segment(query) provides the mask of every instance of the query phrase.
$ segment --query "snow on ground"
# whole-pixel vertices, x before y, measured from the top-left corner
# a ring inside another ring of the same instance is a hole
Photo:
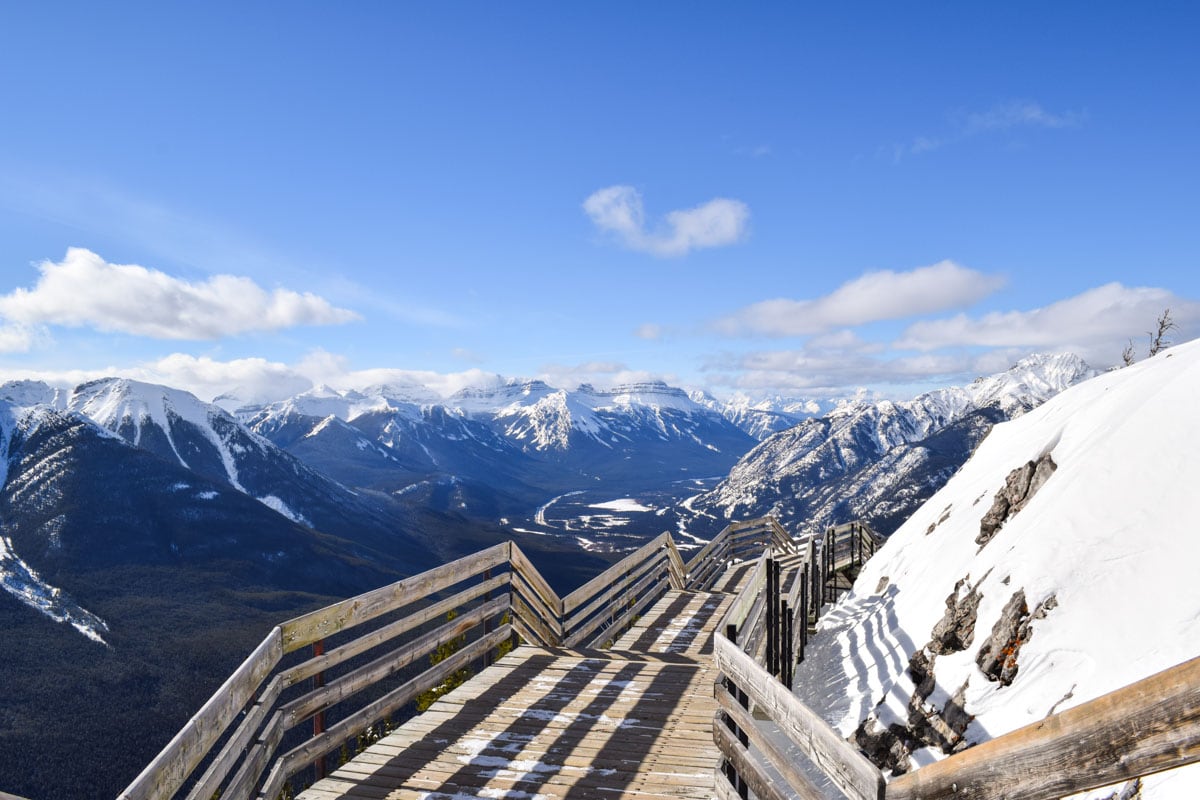
[[[906,670],[912,653],[930,643],[952,595],[962,600],[972,588],[981,595],[972,640],[963,650],[935,656],[936,687],[928,702],[942,708],[957,690],[974,720],[965,731],[966,740],[982,742],[1200,655],[1200,584],[1194,579],[1200,544],[1194,528],[1200,504],[1200,420],[1195,411],[1200,389],[1200,340],[1167,350],[1145,362],[1099,376],[1066,391],[1029,414],[996,427],[956,476],[907,521],[865,567],[853,590],[821,623],[823,645],[810,653],[797,679],[800,694],[848,735],[870,711],[884,724],[904,719],[915,685]],[[1030,612],[1053,597],[1017,652],[1017,673],[1008,686],[989,678],[976,663],[977,654],[1016,591],[1023,590]],[[1030,500],[983,545],[977,543],[981,520],[1011,471],[1048,453],[1058,467]],[[1200,797],[1200,767],[1193,766],[1144,780],[1143,799]],[[945,756],[928,746],[913,754],[917,766]],[[1099,790],[1080,797],[1107,797],[1112,790]]]
[[[86,637],[101,644],[107,644],[101,636],[108,631],[108,626],[103,620],[80,606],[58,588],[50,585],[13,551],[11,539],[0,536],[0,587],[27,605],[39,611],[57,622],[66,622]]]
[[[589,508],[609,510],[617,512],[645,512],[655,510],[640,503],[636,500],[632,498],[623,498],[590,505]]]

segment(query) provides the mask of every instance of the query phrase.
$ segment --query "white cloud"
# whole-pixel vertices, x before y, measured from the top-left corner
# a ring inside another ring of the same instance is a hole
[[[780,393],[844,397],[854,394],[861,386],[902,386],[969,379],[973,376],[998,371],[984,366],[980,356],[960,352],[948,354],[929,353],[906,357],[883,358],[871,355],[869,345],[856,352],[807,348],[799,350],[764,351],[722,356],[711,360],[704,366],[710,385],[736,388],[755,395]],[[1001,370],[1019,358],[1021,354],[1014,353]]]
[[[998,104],[985,111],[966,114],[963,126],[964,135],[970,135],[986,131],[1007,130],[1019,127],[1036,127],[1054,129],[1077,126],[1083,122],[1085,115],[1079,112],[1071,111],[1056,113],[1048,111],[1036,102],[1018,100]]]
[[[7,325],[0,325],[0,353],[23,352],[30,351],[42,336],[36,328],[26,325],[11,324]]]
[[[658,340],[663,338],[666,332],[663,326],[653,323],[646,323],[637,327],[634,332],[635,337],[647,340]]]
[[[742,201],[718,197],[692,209],[672,211],[666,214],[664,224],[653,231],[646,230],[642,196],[632,186],[616,185],[596,191],[584,201],[583,208],[594,224],[602,231],[615,235],[620,242],[630,249],[662,257],[682,256],[693,250],[734,244],[744,238],[749,217],[749,209]]]
[[[890,149],[894,160],[898,161],[905,156],[913,156],[935,151],[952,144],[981,135],[1015,130],[1037,128],[1053,130],[1079,126],[1086,121],[1087,114],[1076,111],[1052,112],[1035,102],[1026,100],[1011,100],[995,104],[984,111],[960,112],[951,115],[952,130],[940,136],[921,135],[914,138],[908,144],[895,144]]]
[[[678,379],[675,375],[630,369],[625,363],[608,361],[591,361],[574,365],[552,364],[543,365],[537,377],[552,386],[571,389],[581,384],[589,384],[598,390],[605,390],[617,386],[629,384],[662,381],[672,384]]]
[[[968,306],[992,293],[1004,283],[1003,278],[969,269],[948,260],[906,272],[882,271],[868,273],[841,286],[829,295],[810,300],[775,299],[756,303],[717,321],[713,328],[728,335],[802,336],[879,321],[898,319]]]
[[[278,288],[268,292],[248,278],[225,275],[214,276],[197,284],[142,266],[111,264],[89,250],[71,247],[61,262],[43,261],[38,267],[40,275],[33,289],[20,288],[0,297],[0,318],[6,320],[8,329],[52,324],[73,327],[87,327],[162,339],[211,339],[253,331],[277,330],[298,325],[342,324],[359,318],[354,312],[335,307],[319,296]]]
[[[1118,359],[1123,346],[1131,338],[1138,344],[1163,310],[1169,308],[1181,328],[1178,340],[1182,341],[1200,325],[1200,303],[1181,298],[1166,289],[1149,287],[1130,288],[1117,283],[1110,283],[1043,307],[1025,311],[992,312],[976,319],[963,314],[947,319],[916,322],[907,329],[895,344],[895,348],[925,351],[964,346],[1072,349],[1098,368],[1108,366]]]

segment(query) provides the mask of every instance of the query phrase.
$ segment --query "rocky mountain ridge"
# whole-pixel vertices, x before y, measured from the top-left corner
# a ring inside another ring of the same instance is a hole
[[[693,515],[691,526],[700,529],[732,519],[772,514],[801,530],[816,530],[853,519],[867,519],[882,533],[890,533],[955,472],[995,423],[1018,416],[1072,385],[1097,373],[1075,355],[1032,355],[1002,373],[980,378],[966,386],[934,390],[907,401],[846,401],[823,416],[812,417],[767,438],[742,458],[716,488],[687,502],[687,511]]]

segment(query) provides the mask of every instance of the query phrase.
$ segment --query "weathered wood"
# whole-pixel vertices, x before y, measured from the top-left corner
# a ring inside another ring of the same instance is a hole
[[[618,573],[610,582],[589,601],[564,619],[565,642],[569,645],[585,638],[587,633],[597,626],[585,627],[594,622],[597,616],[606,619],[605,612],[611,612],[614,598],[626,594],[630,586],[642,579],[646,573],[651,571],[658,572],[666,562],[666,555],[656,549],[648,560],[635,564],[630,571]]]
[[[291,652],[330,636],[339,631],[362,623],[426,597],[489,569],[505,564],[508,560],[510,543],[505,542],[404,580],[373,590],[290,620],[281,626],[284,652]]]
[[[118,800],[144,800],[173,797],[196,766],[201,762],[231,723],[242,711],[262,682],[282,657],[281,628],[276,627],[214,694],[134,781],[118,796]]]
[[[715,777],[714,796],[719,800],[741,800],[741,799],[735,788],[731,785],[719,768],[715,772]]]
[[[608,622],[616,624],[615,612],[627,605],[629,596],[636,597],[654,583],[664,584],[659,588],[665,590],[670,583],[664,578],[665,557],[659,556],[620,582],[615,584],[598,598],[594,612],[587,611],[593,604],[584,609],[576,621],[567,623],[569,632],[564,643],[569,648],[585,641]],[[620,603],[615,602],[619,597]]]
[[[312,676],[425,624],[469,603],[477,598],[508,584],[512,573],[504,573],[418,610],[402,618],[356,638],[319,656],[312,658],[280,674],[286,686],[292,686]]]
[[[556,633],[550,629],[541,615],[530,608],[520,594],[513,594],[512,599],[513,618],[520,621],[519,631],[523,637],[532,643],[547,647],[552,647],[558,645],[559,641]]]
[[[487,619],[497,615],[510,606],[509,597],[507,593],[448,622],[408,643],[380,656],[334,680],[287,703],[281,709],[286,727],[290,729],[319,711],[327,709],[358,692],[397,672],[434,651],[443,644],[458,638]]]
[[[672,589],[684,589],[686,585],[686,572],[681,555],[674,540],[670,535],[664,534],[665,541],[664,548],[667,553],[669,565],[669,576]]]
[[[513,570],[519,573],[526,580],[552,613],[555,622],[563,616],[562,601],[520,549],[515,543],[511,543],[511,563]]]
[[[276,675],[258,697],[221,750],[188,794],[188,800],[210,800],[236,765],[278,699],[283,687],[282,675]]]
[[[789,800],[789,796],[773,783],[768,775],[746,749],[742,745],[731,731],[718,721],[714,721],[712,729],[713,739],[724,757],[732,764],[738,775],[749,787],[755,796],[763,800]]]
[[[285,727],[282,715],[277,712],[266,726],[262,736],[250,750],[231,782],[221,796],[221,800],[248,800],[281,742]]]
[[[740,632],[755,602],[765,587],[765,559],[760,558],[748,580],[729,609],[720,626],[722,630],[729,624],[735,624]]]
[[[323,733],[310,739],[282,756],[283,770],[286,779],[317,758],[324,756],[338,747],[345,740],[415,699],[418,695],[439,685],[455,672],[463,668],[483,653],[497,646],[511,634],[511,627],[506,624],[454,654],[375,701],[331,726]]]
[[[670,539],[670,534],[661,534],[608,568],[595,577],[567,595],[562,600],[562,613],[567,617],[571,616],[573,611],[591,600],[594,596],[648,559],[657,556],[665,541]]]
[[[973,799],[1015,797],[1032,800],[1056,798],[1200,761],[1200,658],[1196,658],[1125,687],[999,737],[891,781],[887,791],[887,800],[932,800],[945,797]]]
[[[884,784],[881,772],[831,727],[786,688],[776,681],[748,655],[718,631],[714,636],[714,654],[718,669],[731,678],[802,750],[846,795],[857,800],[883,800]]]
[[[791,792],[802,800],[824,800],[824,795],[786,752],[780,748],[773,738],[762,733],[752,715],[737,702],[725,687],[718,683],[715,687],[715,696],[719,705],[735,724],[748,738],[751,744],[761,752],[786,781]],[[715,727],[721,723],[714,722]]]
[[[606,639],[612,639],[613,643],[650,602],[656,601],[668,588],[661,572],[657,570],[646,575],[636,584],[628,588],[623,596],[633,599],[634,604],[630,606],[626,605],[620,614],[611,620],[611,624],[597,633],[588,641],[588,645],[594,647]],[[614,611],[621,607],[614,605]],[[596,619],[603,622],[603,616]]]
[[[550,632],[550,642],[558,642],[562,641],[562,625],[559,614],[554,610],[560,603],[555,595],[553,603],[548,604],[522,570],[514,568],[512,584],[514,596],[522,598],[525,602],[527,607]]]

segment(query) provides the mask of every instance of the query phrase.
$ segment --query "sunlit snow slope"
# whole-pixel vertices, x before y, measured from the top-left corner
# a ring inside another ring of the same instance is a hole
[[[966,465],[893,535],[860,575],[853,590],[822,624],[838,645],[823,658],[811,659],[802,679],[822,697],[810,697],[881,763],[910,770],[975,742],[991,738],[1096,697],[1200,654],[1200,536],[1196,532],[1200,479],[1200,340],[1167,350],[1150,360],[1082,382],[1018,419],[996,426]],[[1039,460],[1041,487],[987,539],[984,521],[1002,488],[1022,483],[1013,471]],[[1200,798],[1200,768],[1193,766],[1144,780],[1143,798]],[[921,669],[932,668],[933,689],[919,687]],[[1085,796],[1109,797],[1112,789]]]

